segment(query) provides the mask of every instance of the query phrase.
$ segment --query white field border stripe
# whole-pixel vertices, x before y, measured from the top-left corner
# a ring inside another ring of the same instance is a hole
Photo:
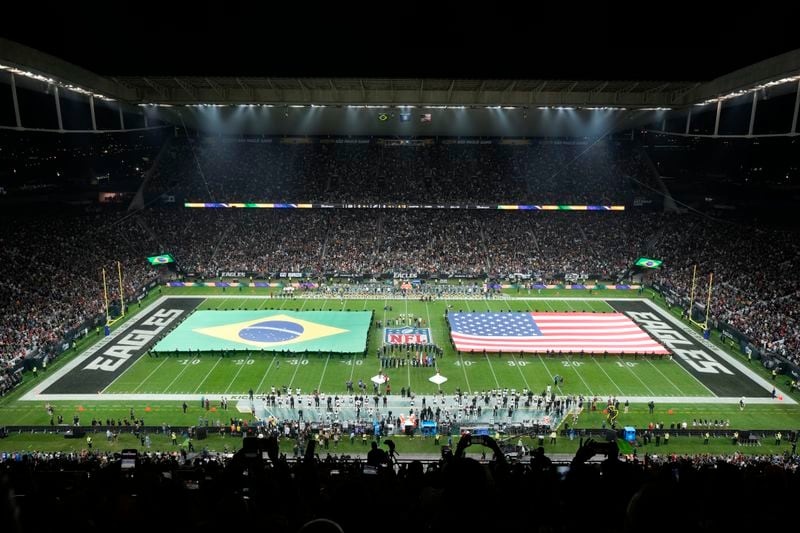
[[[246,399],[246,395],[234,398],[229,395],[218,393],[197,394],[177,393],[141,394],[122,393],[105,395],[91,394],[48,394],[42,395],[36,400],[43,401],[96,401],[100,400],[131,401],[198,401],[202,398],[219,401],[224,397],[230,399]],[[739,397],[717,397],[695,396],[686,397],[672,396],[633,396],[625,398],[632,403],[645,404],[651,400],[655,402],[731,405],[737,405],[740,399]],[[776,405],[776,400],[766,397],[747,398],[747,405]],[[786,400],[777,405],[786,404]]]

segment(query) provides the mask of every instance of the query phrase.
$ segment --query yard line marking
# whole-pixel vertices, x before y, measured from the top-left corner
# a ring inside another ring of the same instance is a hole
[[[578,366],[573,365],[572,362],[572,358],[567,356],[566,360],[569,364],[568,366],[573,369],[581,381],[583,382],[591,396],[595,396],[593,392],[578,370]]]
[[[655,396],[655,394],[643,380],[634,372],[632,368],[631,368],[626,365],[622,365],[624,366],[641,382],[650,393],[651,395]]]
[[[247,364],[247,361],[251,359],[249,355],[243,360],[243,364],[241,364],[239,369],[232,380],[231,381],[226,389],[225,388],[224,394],[227,394],[229,392],[230,388],[235,381],[238,377],[241,372]]]
[[[411,361],[407,359],[407,365],[406,363],[407,369],[407,375],[408,383],[408,387],[410,390],[411,381],[410,366],[411,368],[410,362]]]
[[[193,393],[197,393],[197,392],[200,388],[202,385],[221,361],[223,357],[219,357],[217,361],[214,366],[210,369],[206,376],[201,381],[193,392]]]
[[[261,303],[256,310],[261,310],[261,309],[267,301],[267,298],[264,298]]]
[[[329,353],[326,360],[320,380],[317,388],[317,392],[321,390],[321,386],[325,375],[329,360],[330,360],[330,353]]]
[[[430,333],[431,345],[435,345],[434,339],[433,336],[433,328],[430,316],[430,313],[428,303],[426,299],[425,304],[427,320],[427,328],[430,329]],[[438,369],[438,365],[436,368]],[[445,310],[446,312],[446,307]]]
[[[277,356],[273,356],[273,358],[263,376],[261,380],[256,388],[256,393],[258,393],[266,377],[273,365],[275,361]]]
[[[541,355],[542,354],[537,354],[538,357],[541,363],[547,372],[551,380],[555,381],[554,376],[550,370],[547,366],[544,360]],[[529,311],[533,312],[533,309],[530,304],[526,299],[525,303],[529,309]],[[562,396],[564,393],[560,386],[561,385],[556,384],[556,387],[559,391]],[[510,304],[509,307],[510,309]]]
[[[551,380],[555,381],[554,375],[551,372],[547,366],[544,360],[540,354],[537,354],[538,358],[550,377]],[[556,387],[563,396],[565,394],[564,393],[560,386],[561,385],[556,385]]]
[[[602,365],[600,365],[596,358],[591,356],[590,357],[606,376],[617,389],[619,391],[620,395],[625,395],[624,393],[618,385],[610,376],[605,370]]]
[[[230,298],[224,298],[223,300],[222,298],[220,302],[215,309],[219,310],[223,303],[224,303]]]
[[[648,359],[645,360],[667,381],[678,391],[680,396],[685,396],[685,395],[677,385],[673,382],[662,372],[658,369],[656,365],[655,365]]]
[[[302,364],[303,359],[302,359],[298,357],[295,360],[297,361],[296,368],[288,387],[291,388],[292,386],[298,371]]]
[[[514,365],[516,366],[520,373],[522,377],[528,391],[532,391],[532,390],[520,366],[515,358],[514,359],[513,353],[509,352],[513,361],[514,361]]]
[[[464,373],[466,382],[467,382],[467,387],[470,393],[472,393],[472,390],[468,380],[465,366],[463,361],[463,357],[459,352],[459,356],[461,360],[461,363],[462,369]],[[471,312],[471,307],[466,299],[462,300],[464,301],[469,311]]]
[[[154,374],[166,363],[168,359],[165,357],[163,361],[143,380],[133,389],[132,393],[136,393],[139,388]]]
[[[433,326],[431,321],[429,308],[427,298],[425,304],[427,320],[427,327],[429,328],[430,334],[431,344],[435,346],[433,335]],[[438,359],[436,359],[434,368],[436,373],[439,374],[440,370],[438,365],[439,363]],[[441,391],[441,384],[438,382],[437,387],[438,391]],[[447,310],[445,307],[445,313]]]
[[[463,358],[460,352],[459,351],[460,365],[462,368],[467,386],[467,390],[468,389],[471,394],[472,390],[467,376],[466,369],[464,363]]]
[[[193,358],[190,357],[187,361],[187,363],[184,367],[172,381],[167,386],[164,390],[165,392],[169,390],[170,388],[180,377],[189,367]]]
[[[575,310],[572,306],[568,300],[565,300],[565,302],[571,311],[575,311]]]
[[[484,354],[485,358],[486,358],[495,381],[498,389],[501,389],[501,387],[497,378],[497,377],[487,353]]]

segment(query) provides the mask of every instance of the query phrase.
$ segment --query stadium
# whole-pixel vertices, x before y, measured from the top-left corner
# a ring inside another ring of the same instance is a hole
[[[703,74],[628,75],[553,77],[523,73],[481,76],[316,76],[313,67],[296,74],[202,69],[167,61],[151,72],[73,54],[70,47],[16,37],[0,39],[0,477],[7,531],[50,531],[65,524],[92,531],[126,513],[162,526],[214,529],[247,522],[278,531],[352,531],[375,519],[368,510],[392,501],[400,512],[379,527],[393,529],[487,527],[550,531],[659,529],[659,515],[680,513],[675,523],[694,529],[786,526],[799,490],[800,317],[793,268],[799,260],[796,208],[800,186],[800,48],[724,60]],[[717,511],[739,500],[768,503],[775,513]],[[462,504],[466,496],[485,505],[470,511]]]

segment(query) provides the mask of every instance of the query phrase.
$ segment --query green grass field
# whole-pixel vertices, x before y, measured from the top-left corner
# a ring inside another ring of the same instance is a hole
[[[456,311],[612,311],[603,298],[641,297],[636,291],[543,291],[529,297],[563,298],[559,300],[460,300],[424,302],[413,300],[351,300],[304,298],[272,299],[264,289],[218,289],[194,287],[159,289],[142,301],[142,309],[161,295],[220,295],[203,301],[197,309],[208,310],[374,310],[376,318],[386,321],[410,316],[424,318],[432,329],[433,341],[445,349],[444,356],[437,361],[440,373],[449,380],[440,387],[446,393],[507,389],[542,391],[558,373],[565,381],[555,393],[607,397],[660,397],[655,414],[650,416],[644,404],[634,402],[628,415],[619,414],[618,424],[642,427],[651,422],[678,423],[696,418],[729,418],[732,426],[744,429],[766,429],[800,427],[800,407],[793,405],[753,405],[741,412],[737,406],[705,403],[682,404],[677,397],[714,398],[710,390],[675,361],[659,357],[581,356],[546,357],[535,355],[458,355],[451,350],[444,316],[447,303]],[[103,391],[108,399],[83,401],[69,400],[50,402],[66,420],[79,413],[85,426],[87,419],[126,418],[131,407],[151,425],[194,425],[202,413],[213,421],[235,415],[217,411],[209,414],[191,402],[188,414],[182,414],[180,401],[148,400],[127,401],[113,397],[117,394],[221,394],[233,396],[246,394],[251,387],[259,394],[284,385],[309,393],[316,389],[329,393],[344,392],[347,379],[367,381],[380,370],[375,354],[382,341],[382,330],[372,328],[367,358],[324,354],[277,356],[255,353],[224,357],[209,354],[151,357],[143,356]],[[0,400],[0,425],[48,425],[49,418],[41,401],[19,401],[34,383],[28,374],[22,386]],[[403,367],[388,369],[394,395],[409,385],[417,395],[432,394],[440,388],[428,380],[436,371],[431,368]],[[68,444],[53,437],[16,435],[0,444],[7,450],[17,442],[21,448],[60,449]],[[54,372],[100,339],[92,334],[78,343],[77,349],[59,358],[39,380]],[[600,427],[605,417],[599,412],[587,412],[581,416],[577,427]],[[675,441],[676,451],[703,451],[702,443],[687,438]],[[564,440],[557,451],[568,452],[578,445]],[[138,308],[132,308],[128,317],[114,325],[115,329],[136,315]],[[769,375],[755,363],[752,369],[764,377]],[[518,295],[516,290],[509,290],[509,297]],[[530,296],[524,290],[518,296]],[[721,346],[718,337],[711,340]]]

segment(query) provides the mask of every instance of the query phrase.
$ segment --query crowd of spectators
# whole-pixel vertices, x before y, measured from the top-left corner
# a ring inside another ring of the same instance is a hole
[[[214,209],[150,208],[129,217],[109,209],[7,215],[0,226],[0,256],[5,272],[0,282],[0,393],[19,379],[14,370],[21,358],[63,338],[64,334],[102,314],[104,306],[100,270],[104,265],[109,275],[110,300],[117,300],[116,261],[122,261],[128,300],[157,274],[142,260],[148,255],[172,252],[181,271],[208,278],[223,272],[273,273],[298,272],[331,276],[340,273],[373,276],[388,273],[411,275],[422,273],[507,279],[518,272],[546,282],[568,279],[630,280],[632,262],[640,255],[664,259],[664,267],[652,278],[685,297],[691,293],[693,264],[699,264],[695,301],[705,303],[707,273],[715,273],[710,317],[727,322],[752,338],[757,346],[797,360],[800,345],[799,286],[790,275],[800,252],[796,231],[726,224],[699,215],[646,212],[545,212],[445,209]],[[555,140],[516,144],[459,142],[445,139],[428,143],[394,144],[372,139],[343,142],[333,139],[177,139],[169,140],[153,170],[149,189],[193,200],[270,201],[473,203],[575,202],[606,203],[624,201],[640,193],[636,182],[650,179],[643,153],[627,141]]]
[[[52,530],[67,522],[78,531],[94,531],[111,522],[123,530],[140,528],[142,520],[155,519],[161,528],[223,529],[233,521],[262,525],[275,532],[354,531],[362,527],[365,519],[384,521],[382,529],[399,532],[411,529],[521,529],[528,531],[668,531],[677,521],[687,530],[728,531],[746,529],[784,530],[795,519],[790,510],[800,480],[798,455],[667,455],[622,456],[615,447],[586,440],[567,464],[555,462],[538,450],[523,461],[506,456],[497,442],[487,437],[482,447],[465,437],[439,460],[399,461],[405,453],[391,442],[375,443],[366,460],[327,454],[309,440],[302,459],[293,461],[280,454],[276,438],[252,438],[235,454],[148,452],[139,456],[133,469],[123,469],[121,455],[101,452],[32,452],[9,454],[0,459],[2,479],[2,522],[8,531]],[[748,511],[750,505],[757,507],[762,498],[769,498],[770,511]],[[353,509],[354,500],[360,509],[386,510],[368,518]],[[119,512],[125,512],[137,520],[119,521]],[[473,459],[483,450],[488,460]],[[731,509],[731,501],[748,506]]]
[[[586,204],[608,204],[629,202],[635,194],[646,194],[637,181],[651,182],[652,178],[639,149],[630,141],[607,140],[596,142],[590,139],[547,141],[533,141],[528,144],[492,142],[461,144],[451,140],[414,144],[389,143],[374,139],[364,139],[360,142],[338,143],[331,139],[211,138],[173,139],[157,165],[154,177],[147,186],[151,194],[169,192],[183,200],[198,202],[289,202],[378,203],[401,202],[469,204],[481,203]]]
[[[67,333],[104,314],[101,268],[107,272],[109,300],[119,302],[119,286],[116,261],[120,261],[124,275],[123,287],[129,302],[137,296],[136,291],[153,278],[155,274],[141,266],[152,246],[142,228],[136,223],[109,224],[118,214],[101,209],[94,212],[71,215],[27,216],[18,213],[4,218],[0,225],[0,262],[3,266],[3,275],[0,282],[0,359],[4,371],[0,375],[0,394],[16,381],[16,363],[27,355],[40,351],[51,352]]]

